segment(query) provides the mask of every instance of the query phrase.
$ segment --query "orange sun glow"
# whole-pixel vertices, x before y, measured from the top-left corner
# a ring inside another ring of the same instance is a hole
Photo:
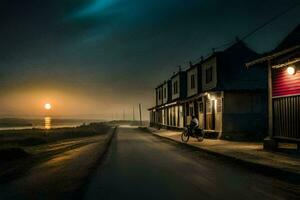
[[[44,106],[45,109],[47,110],[51,110],[52,107],[50,103],[46,103]]]

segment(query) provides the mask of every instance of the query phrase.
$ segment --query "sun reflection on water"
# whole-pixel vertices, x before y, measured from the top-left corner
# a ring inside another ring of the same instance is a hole
[[[51,117],[45,117],[44,120],[44,125],[45,129],[51,129]]]

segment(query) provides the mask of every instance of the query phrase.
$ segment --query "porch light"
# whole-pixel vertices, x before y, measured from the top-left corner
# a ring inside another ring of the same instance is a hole
[[[296,69],[295,66],[289,66],[287,69],[287,73],[290,75],[294,75],[296,73]]]

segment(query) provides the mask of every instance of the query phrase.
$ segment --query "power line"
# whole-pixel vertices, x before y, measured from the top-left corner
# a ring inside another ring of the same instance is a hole
[[[300,5],[300,2],[297,3],[291,6],[285,10],[281,12],[275,16],[271,18],[267,21],[261,25],[259,26],[255,29],[247,34],[243,37],[242,36],[241,40],[245,40],[246,39],[260,30],[266,26],[270,24],[274,21],[276,20],[290,11]]]
[[[300,2],[298,2],[289,7],[278,14],[274,16],[261,25],[256,28],[250,32],[248,33],[239,40],[242,41],[248,38],[263,28],[287,13],[295,8],[300,5]],[[213,48],[212,49],[214,53],[214,50],[218,50],[218,49],[226,47],[231,45],[235,43],[238,40],[230,40],[232,41],[228,41],[221,45]],[[210,53],[209,52],[206,56],[202,56],[194,60],[193,62],[198,62],[202,59],[212,54]]]
[[[299,1],[276,15],[271,18],[261,25],[256,28],[250,32],[246,34],[246,35],[239,39],[239,41],[241,41],[245,40],[257,32],[262,29],[266,26],[270,24],[274,21],[281,17],[290,11],[294,9],[298,6],[300,5],[300,1]],[[232,41],[227,41],[223,44],[219,46],[212,48],[213,52],[216,50],[229,46],[235,43],[238,40],[230,40]],[[203,56],[199,57],[192,62],[198,62],[204,58],[209,56],[212,54],[210,53],[209,53],[205,56]]]

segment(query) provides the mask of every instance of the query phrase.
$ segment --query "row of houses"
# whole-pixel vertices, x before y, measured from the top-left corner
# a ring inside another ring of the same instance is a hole
[[[187,70],[180,70],[155,88],[155,106],[149,109],[150,115],[150,125],[168,128],[183,128],[189,124],[194,114],[199,120],[199,126],[209,135],[219,137],[264,137],[273,118],[270,114],[274,102],[270,100],[270,87],[281,83],[270,82],[269,76],[279,76],[270,71],[270,67],[266,67],[266,61],[270,66],[270,59],[277,55],[274,51],[267,55],[261,56],[252,50],[242,41],[237,40],[233,45],[221,51],[215,51],[209,56],[194,64],[191,63]],[[275,49],[290,48],[295,45],[293,37],[299,37],[299,26]],[[289,84],[296,84],[296,92],[291,95],[299,95],[300,81],[297,70],[296,76],[294,73],[294,82]],[[298,65],[299,49],[294,49],[296,56],[293,56],[292,63]],[[288,57],[285,65],[277,64],[281,61],[275,62],[277,66],[284,66],[288,67],[292,59]],[[298,111],[290,115],[292,116],[299,117],[299,111],[300,107],[297,107]],[[284,71],[285,67],[274,67],[272,64],[271,69],[280,69]],[[294,137],[299,138],[299,128]],[[292,123],[296,123],[300,122],[297,117]],[[287,95],[292,94],[287,91]],[[291,87],[287,85],[284,87]]]

